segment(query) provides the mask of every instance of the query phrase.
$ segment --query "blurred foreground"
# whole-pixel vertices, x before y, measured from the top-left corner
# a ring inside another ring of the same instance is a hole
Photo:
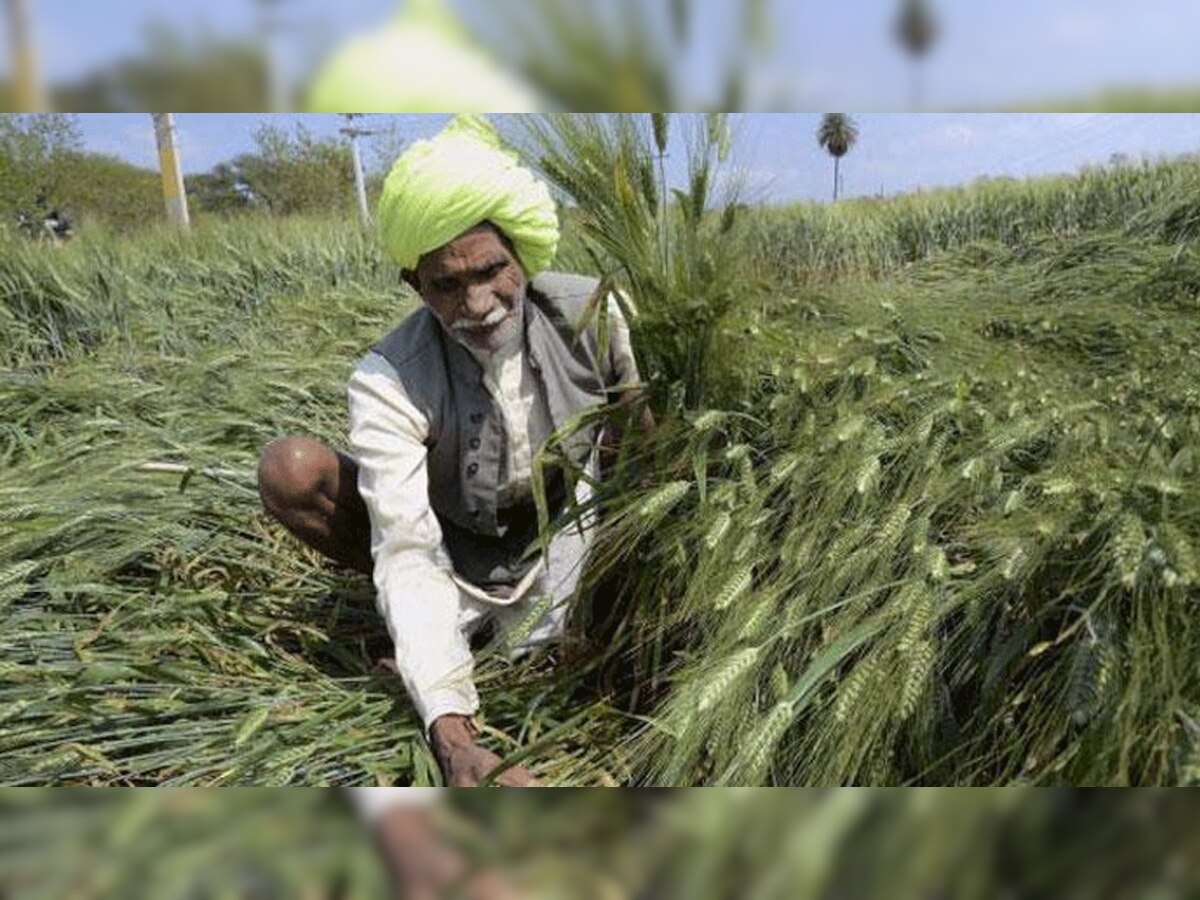
[[[879,790],[739,790],[695,792],[445,793],[434,811],[445,847],[463,855],[472,874],[491,869],[516,888],[511,897],[633,898],[958,898],[1186,898],[1200,890],[1200,822],[1182,794],[1162,792]],[[344,795],[334,791],[257,789],[219,792],[190,789],[143,791],[38,789],[0,793],[0,892],[7,898],[160,898],[377,897],[387,893],[387,879],[365,827],[356,820]]]
[[[949,0],[874,0],[841,8],[772,0],[657,0],[650,2],[587,0],[517,0],[495,5],[476,0],[358,0],[338,5],[336,14],[317,0],[224,0],[167,7],[145,0],[88,7],[69,0],[6,0],[0,60],[0,109],[86,111],[282,111],[296,109],[383,112],[421,111],[660,110],[967,109],[1026,108],[1144,111],[1200,109],[1200,62],[1191,45],[1200,15],[1164,0],[1038,3]]]

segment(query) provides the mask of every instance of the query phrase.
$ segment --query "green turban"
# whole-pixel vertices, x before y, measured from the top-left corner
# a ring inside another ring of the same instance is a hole
[[[309,90],[304,104],[309,112],[336,112],[355,110],[362,112],[532,112],[542,107],[535,92],[494,60],[470,36],[444,0],[409,0],[388,25],[350,40],[324,64]]]
[[[555,256],[559,235],[556,208],[546,185],[520,164],[516,155],[503,147],[498,134],[486,120],[476,115],[459,115],[433,139],[416,142],[395,161],[384,183],[377,214],[383,245],[392,259],[405,269],[415,269],[421,256],[446,244],[484,221],[490,222],[512,241],[515,252],[529,278],[549,267]]]

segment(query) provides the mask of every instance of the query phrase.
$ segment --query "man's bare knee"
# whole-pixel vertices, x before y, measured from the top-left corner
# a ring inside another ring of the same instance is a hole
[[[257,474],[258,490],[265,510],[277,519],[291,511],[307,509],[313,505],[327,476],[325,470],[328,466],[331,454],[336,461],[336,454],[318,440],[304,437],[284,437],[270,442],[264,449],[260,457]]]

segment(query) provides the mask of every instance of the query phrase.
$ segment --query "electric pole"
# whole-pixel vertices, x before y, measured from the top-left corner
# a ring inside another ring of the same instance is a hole
[[[47,109],[46,98],[37,71],[36,58],[27,0],[7,0],[7,14],[13,61],[14,99],[17,110],[24,112],[41,112]]]
[[[257,0],[260,10],[259,29],[260,43],[264,61],[267,99],[269,109],[274,112],[284,111],[288,105],[287,91],[284,82],[278,44],[276,37],[284,23],[274,13],[283,0]]]
[[[186,230],[190,224],[186,194],[178,151],[173,114],[169,113],[152,113],[158,150],[164,197],[168,221],[173,225]]]
[[[354,127],[353,120],[362,114],[354,113],[342,113],[347,123],[339,131],[349,137],[359,214],[363,228],[367,228],[370,224],[370,218],[365,187],[365,181],[357,138],[363,136],[374,134],[375,132],[361,129]]]

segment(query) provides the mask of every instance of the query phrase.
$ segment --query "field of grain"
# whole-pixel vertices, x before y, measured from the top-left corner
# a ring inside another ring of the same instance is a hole
[[[1198,883],[1196,815],[1182,792],[1144,791],[922,790],[763,790],[728,791],[626,791],[446,792],[437,814],[445,843],[461,852],[470,865],[493,867],[538,900],[717,900],[739,895],[771,900],[920,898],[943,890],[962,900],[987,900],[1007,896],[1052,896],[1073,900],[1109,896],[1117,883],[1123,895],[1179,900],[1192,896]],[[385,895],[386,879],[370,839],[338,791],[312,789],[107,791],[42,788],[0,794],[0,886],[8,896],[38,900],[103,897],[142,898],[209,897],[367,900]]]
[[[502,647],[481,647],[478,673],[489,746],[553,784],[1191,784],[1200,778],[1200,161],[1188,159],[878,201],[709,214],[709,170],[700,166],[669,205],[654,175],[654,133],[592,147],[612,196],[575,181],[579,220],[562,249],[562,265],[606,273],[640,303],[634,338],[661,429],[630,451],[597,499],[604,517],[570,642],[556,654],[508,664]],[[347,221],[248,219],[207,223],[188,236],[81,237],[66,247],[0,246],[0,783],[140,785],[436,783],[436,767],[397,679],[374,668],[390,650],[368,580],[319,561],[262,516],[254,484],[255,457],[269,439],[298,433],[345,445],[344,382],[357,358],[415,303],[373,242]],[[717,165],[720,135],[696,152]]]

